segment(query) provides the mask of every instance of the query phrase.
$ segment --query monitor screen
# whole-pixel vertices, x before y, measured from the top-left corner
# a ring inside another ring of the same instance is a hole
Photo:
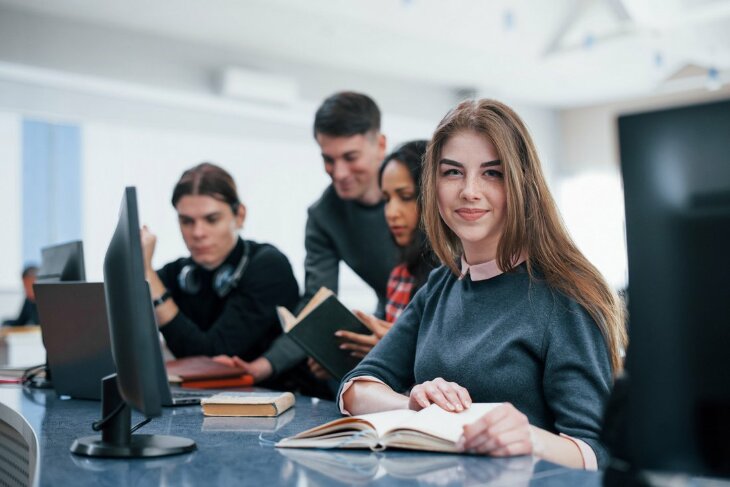
[[[73,241],[46,247],[41,250],[42,258],[42,263],[37,275],[37,282],[79,281],[86,281],[83,253],[83,246],[81,241]]]
[[[117,225],[107,251],[104,262],[104,281],[112,351],[117,370],[119,391],[123,399],[130,405],[148,417],[161,415],[161,399],[160,390],[165,388],[167,384],[160,384],[159,379],[165,377],[156,324],[149,289],[144,272],[136,194],[135,187],[127,187],[123,197]]]
[[[730,229],[730,101],[716,103],[624,116],[618,120],[621,163],[624,182],[629,273],[629,342],[626,365],[629,378],[627,446],[632,464],[637,468],[730,474],[730,381],[727,376],[730,369]]]

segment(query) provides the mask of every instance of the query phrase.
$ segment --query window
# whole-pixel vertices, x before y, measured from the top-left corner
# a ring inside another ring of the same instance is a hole
[[[24,120],[22,135],[22,183],[23,187],[22,232],[23,261],[40,263],[40,247],[63,242],[82,238],[81,179],[81,132],[79,126],[44,122],[35,120]]]

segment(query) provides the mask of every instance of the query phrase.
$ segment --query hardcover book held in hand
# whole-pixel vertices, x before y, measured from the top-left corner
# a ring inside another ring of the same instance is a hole
[[[449,412],[434,404],[417,412],[409,409],[395,410],[338,419],[282,440],[275,445],[281,448],[320,448],[369,449],[376,451],[393,448],[453,453],[459,452],[456,445],[463,433],[463,427],[477,420],[500,403],[474,403],[470,408],[459,413]]]
[[[248,387],[254,384],[253,376],[247,374],[244,369],[220,363],[207,356],[193,356],[166,362],[166,368],[169,382],[185,388],[201,389],[235,387]]]
[[[200,400],[204,416],[232,416],[241,417],[250,416],[269,417],[278,416],[293,406],[295,402],[295,396],[289,392],[224,392]]]
[[[368,335],[372,334],[359,318],[342,304],[331,290],[322,287],[295,318],[285,307],[277,307],[278,316],[285,333],[338,381],[358,364],[359,359],[350,355],[350,351],[339,349],[340,342],[334,334],[337,330],[345,330]]]

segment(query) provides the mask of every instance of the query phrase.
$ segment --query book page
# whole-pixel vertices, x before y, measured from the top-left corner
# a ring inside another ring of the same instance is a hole
[[[470,408],[459,413],[454,413],[446,411],[436,404],[432,404],[428,407],[418,412],[410,418],[388,431],[403,430],[413,430],[422,432],[451,442],[456,443],[463,433],[463,426],[474,422],[492,409],[500,405],[502,403],[474,403]]]
[[[296,321],[292,327],[294,326],[302,320],[315,308],[323,301],[334,293],[326,287],[321,287],[315,294],[302,310],[296,318]]]
[[[289,310],[282,306],[277,306],[276,311],[281,325],[284,332],[287,332],[296,325],[297,321],[293,314]]]
[[[338,431],[357,430],[362,431],[370,429],[375,431],[377,438],[400,425],[416,414],[414,410],[402,409],[341,418],[310,429],[295,435],[295,438],[312,438]]]
[[[367,414],[354,417],[367,422],[375,429],[378,438],[382,437],[390,431],[396,429],[403,424],[407,424],[409,419],[410,419],[419,413],[409,409],[400,409],[396,410]]]

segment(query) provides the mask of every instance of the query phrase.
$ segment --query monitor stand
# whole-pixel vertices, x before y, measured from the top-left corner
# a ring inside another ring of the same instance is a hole
[[[187,438],[163,435],[132,434],[131,427],[131,410],[120,395],[118,391],[116,373],[102,379],[102,418],[108,419],[100,423],[101,435],[89,436],[75,439],[70,449],[73,454],[95,457],[118,458],[141,458],[165,456],[186,453],[196,450],[195,442]]]

